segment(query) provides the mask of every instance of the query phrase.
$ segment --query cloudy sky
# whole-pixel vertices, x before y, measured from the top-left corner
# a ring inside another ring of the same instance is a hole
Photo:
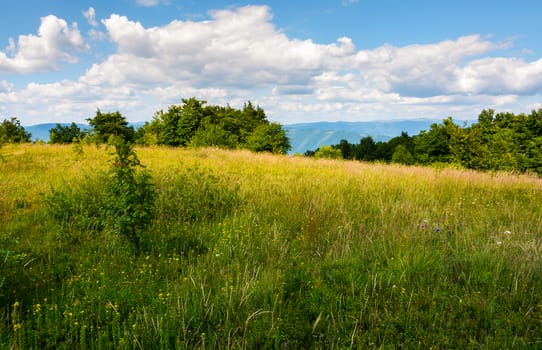
[[[97,111],[120,111],[131,122],[151,120],[154,112],[193,96],[211,103],[239,107],[248,99],[264,108],[270,120],[285,124],[316,121],[353,121],[426,118],[439,119],[449,116],[459,120],[474,119],[485,108],[520,113],[542,108],[542,1],[534,0],[410,0],[352,0],[272,1],[123,0],[66,1],[56,0],[16,0],[3,5],[0,14],[0,120],[15,116],[25,125],[49,122],[82,122]]]

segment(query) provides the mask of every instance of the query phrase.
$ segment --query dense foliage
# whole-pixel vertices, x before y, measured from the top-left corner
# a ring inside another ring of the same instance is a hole
[[[78,140],[86,136],[86,132],[81,130],[78,125],[72,122],[70,125],[62,125],[57,123],[55,127],[49,130],[50,138],[49,142],[53,144],[68,144],[74,142],[74,140]]]
[[[136,142],[143,145],[196,146],[212,146],[229,149],[242,148],[260,152],[286,153],[291,147],[285,131],[279,123],[269,123],[263,109],[259,106],[255,107],[251,102],[246,103],[242,109],[235,109],[229,106],[220,106],[206,105],[206,101],[202,101],[195,98],[182,99],[183,105],[171,105],[166,112],[162,110],[155,113],[152,121],[139,128],[136,134]]]
[[[110,138],[115,138],[120,137],[129,142],[133,142],[135,134],[134,128],[128,125],[128,122],[124,116],[119,112],[103,113],[98,109],[94,118],[86,118],[93,130],[92,131],[95,141],[102,143],[107,143]]]
[[[476,124],[460,126],[456,124],[451,117],[445,119],[440,123],[431,125],[430,129],[421,131],[418,135],[410,136],[405,133],[386,142],[375,142],[371,136],[362,138],[359,144],[351,144],[344,140],[332,147],[341,151],[342,158],[369,161],[377,161],[392,162],[404,164],[416,164],[427,165],[437,163],[448,163],[470,169],[483,170],[494,170],[528,172],[542,174],[542,109],[532,111],[530,115],[507,113],[496,113],[493,109],[481,111]],[[307,152],[308,157],[319,153],[317,150]]]
[[[30,142],[31,138],[31,134],[26,131],[17,118],[13,117],[10,119],[5,119],[0,125],[0,145],[6,143],[21,143]]]

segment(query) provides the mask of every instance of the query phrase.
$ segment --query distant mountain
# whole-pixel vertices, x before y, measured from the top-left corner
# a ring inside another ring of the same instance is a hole
[[[387,141],[393,137],[400,136],[401,132],[406,132],[411,136],[419,134],[421,130],[428,130],[433,123],[441,123],[441,120],[424,120],[371,121],[365,122],[322,122],[291,124],[283,126],[288,133],[292,147],[291,154],[299,153],[303,154],[308,150],[315,150],[323,145],[331,145],[340,143],[341,140],[346,140],[350,143],[358,144],[363,137],[370,136],[376,141]]]
[[[39,124],[28,126],[24,126],[25,130],[31,133],[31,137],[34,142],[39,140],[43,141],[48,142],[50,138],[50,130],[56,127],[57,123],[46,123],[44,124]],[[86,124],[76,124],[82,130],[90,129],[90,126]],[[58,123],[63,126],[67,126],[71,125],[71,123]]]
[[[57,123],[47,123],[43,124],[39,124],[28,126],[24,126],[25,130],[31,133],[33,141],[41,140],[47,142],[49,141],[50,137],[50,129],[55,128]],[[90,130],[91,128],[89,124],[85,124],[75,123],[82,130]],[[132,126],[136,129],[144,124],[144,122],[137,122],[135,123],[128,124]],[[59,123],[59,124],[63,126],[68,126],[72,123]]]

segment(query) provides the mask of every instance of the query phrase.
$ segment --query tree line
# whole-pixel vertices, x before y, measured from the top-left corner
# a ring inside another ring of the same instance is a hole
[[[497,113],[492,109],[482,110],[476,123],[457,125],[451,116],[412,137],[405,132],[387,141],[375,142],[371,136],[363,137],[357,145],[342,139],[339,144],[325,146],[305,152],[305,156],[314,157],[337,158],[352,160],[390,162],[411,165],[451,164],[469,169],[488,171],[515,171],[542,174],[542,109],[534,110],[529,114]],[[207,105],[206,101],[190,98],[182,100],[182,105],[170,105],[166,111],[157,111],[151,120],[135,130],[119,112],[104,113],[98,110],[93,118],[87,118],[91,130],[82,130],[74,123],[65,127],[59,124],[50,130],[50,143],[68,143],[84,140],[105,144],[111,138],[121,137],[130,143],[143,145],[192,146],[212,146],[231,149],[248,149],[258,152],[287,153],[291,148],[286,132],[280,124],[269,122],[263,109],[248,102],[240,109],[225,106]],[[31,136],[15,117],[0,123],[0,144],[30,142]]]
[[[131,144],[150,145],[183,146],[206,147],[211,146],[230,149],[247,149],[258,152],[267,152],[283,154],[287,153],[291,148],[290,142],[281,124],[268,121],[264,110],[259,106],[254,106],[249,100],[240,110],[229,106],[207,105],[207,102],[193,97],[188,99],[182,99],[182,104],[169,106],[167,111],[160,110],[155,113],[151,121],[136,130],[119,111],[105,113],[98,110],[93,118],[86,119],[90,126],[90,130],[83,130],[76,124],[64,125],[58,124],[50,130],[50,143],[59,144],[77,142],[85,140],[91,143],[107,143],[112,139],[120,137]],[[25,131],[16,117],[0,125],[0,140],[4,143],[11,143],[30,142],[32,136]]]
[[[476,123],[459,125],[455,123],[452,117],[448,117],[441,122],[432,124],[428,130],[422,130],[418,135],[410,136],[404,132],[388,141],[375,142],[371,136],[362,137],[359,144],[352,144],[345,140],[341,140],[339,144],[323,146],[316,150],[306,152],[305,156],[349,159],[352,160],[390,162],[411,165],[417,164],[424,165],[439,163],[451,164],[465,168],[486,171],[515,171],[542,174],[542,109],[534,110],[529,114],[497,113],[492,109],[488,109],[481,112]]]

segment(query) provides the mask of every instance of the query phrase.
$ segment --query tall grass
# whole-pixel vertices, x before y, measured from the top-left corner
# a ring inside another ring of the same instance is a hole
[[[106,150],[87,145],[77,152],[67,146],[25,145],[3,147],[0,163],[0,345],[7,348],[103,349],[238,348],[537,348],[542,347],[542,184],[539,178],[497,173],[487,174],[455,169],[440,169],[301,158],[212,149],[137,148],[138,157],[151,173],[158,194],[152,228],[142,234],[142,254],[135,254],[128,241],[106,229],[65,224],[50,216],[44,198],[54,189],[72,188],[73,199],[89,200],[85,195],[100,196],[108,159]]]

